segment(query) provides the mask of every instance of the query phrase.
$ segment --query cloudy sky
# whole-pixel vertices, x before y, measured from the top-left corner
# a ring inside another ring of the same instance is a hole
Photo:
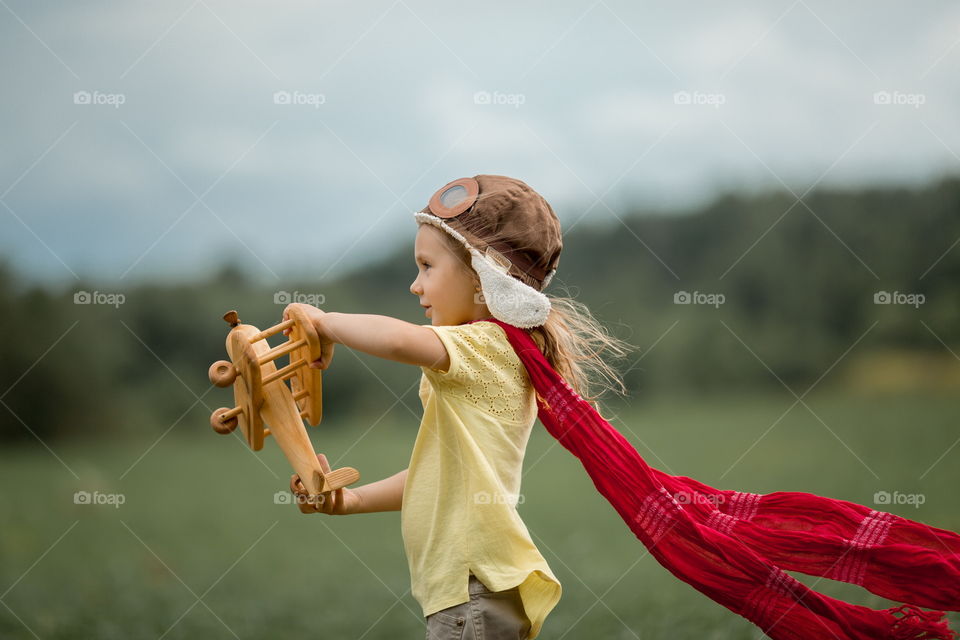
[[[71,283],[81,277],[127,283],[164,276],[199,278],[230,256],[268,283],[295,274],[330,275],[413,239],[412,211],[421,208],[436,188],[465,174],[498,173],[520,177],[547,197],[568,230],[580,225],[613,224],[633,205],[673,209],[701,202],[719,191],[787,186],[799,196],[814,185],[921,184],[960,171],[960,5],[954,2],[824,2],[820,1],[635,3],[626,1],[462,3],[406,0],[361,2],[178,0],[122,3],[0,0],[0,80],[3,84],[0,156],[0,253],[30,279]]]

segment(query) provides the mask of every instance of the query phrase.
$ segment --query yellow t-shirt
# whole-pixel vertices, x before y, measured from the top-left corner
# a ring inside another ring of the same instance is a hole
[[[401,509],[401,527],[411,575],[412,593],[422,607],[424,616],[469,600],[468,576],[471,571],[491,590],[498,591],[518,586],[531,629],[529,638],[536,638],[546,617],[561,598],[561,586],[531,538],[516,509],[520,488],[523,457],[531,430],[538,416],[535,395],[526,370],[500,326],[488,321],[454,326],[428,326],[435,331],[447,349],[451,364],[446,372],[422,366],[420,393],[424,413],[410,460]]]

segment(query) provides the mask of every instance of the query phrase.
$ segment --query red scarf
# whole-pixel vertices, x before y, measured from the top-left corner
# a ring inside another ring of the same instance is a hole
[[[552,436],[579,459],[595,484],[654,557],[674,575],[717,602],[754,623],[774,640],[915,640],[956,638],[940,610],[926,612],[919,607],[960,610],[960,535],[846,501],[798,492],[751,493],[716,489],[683,476],[672,476],[650,467],[630,443],[585,400],[552,367],[526,331],[495,319],[488,319],[502,327],[528,373],[537,395],[538,417]],[[808,588],[784,570],[857,584],[882,597],[911,604],[878,611],[834,599]]]

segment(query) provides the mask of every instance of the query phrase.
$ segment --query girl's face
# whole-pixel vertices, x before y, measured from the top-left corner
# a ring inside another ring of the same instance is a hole
[[[478,303],[477,288],[479,283],[470,266],[462,264],[460,256],[449,247],[443,236],[445,232],[429,224],[420,224],[415,241],[415,258],[418,269],[418,275],[410,287],[410,292],[419,297],[420,305],[426,307],[425,314],[435,326],[459,325],[472,320],[490,317],[486,304]]]

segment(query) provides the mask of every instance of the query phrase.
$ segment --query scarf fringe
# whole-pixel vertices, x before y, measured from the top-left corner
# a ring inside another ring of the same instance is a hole
[[[888,636],[889,640],[955,640],[958,635],[949,628],[944,611],[925,611],[914,605],[901,605],[903,606],[885,610],[892,618],[891,634]],[[902,614],[900,618],[895,617],[897,613]]]

